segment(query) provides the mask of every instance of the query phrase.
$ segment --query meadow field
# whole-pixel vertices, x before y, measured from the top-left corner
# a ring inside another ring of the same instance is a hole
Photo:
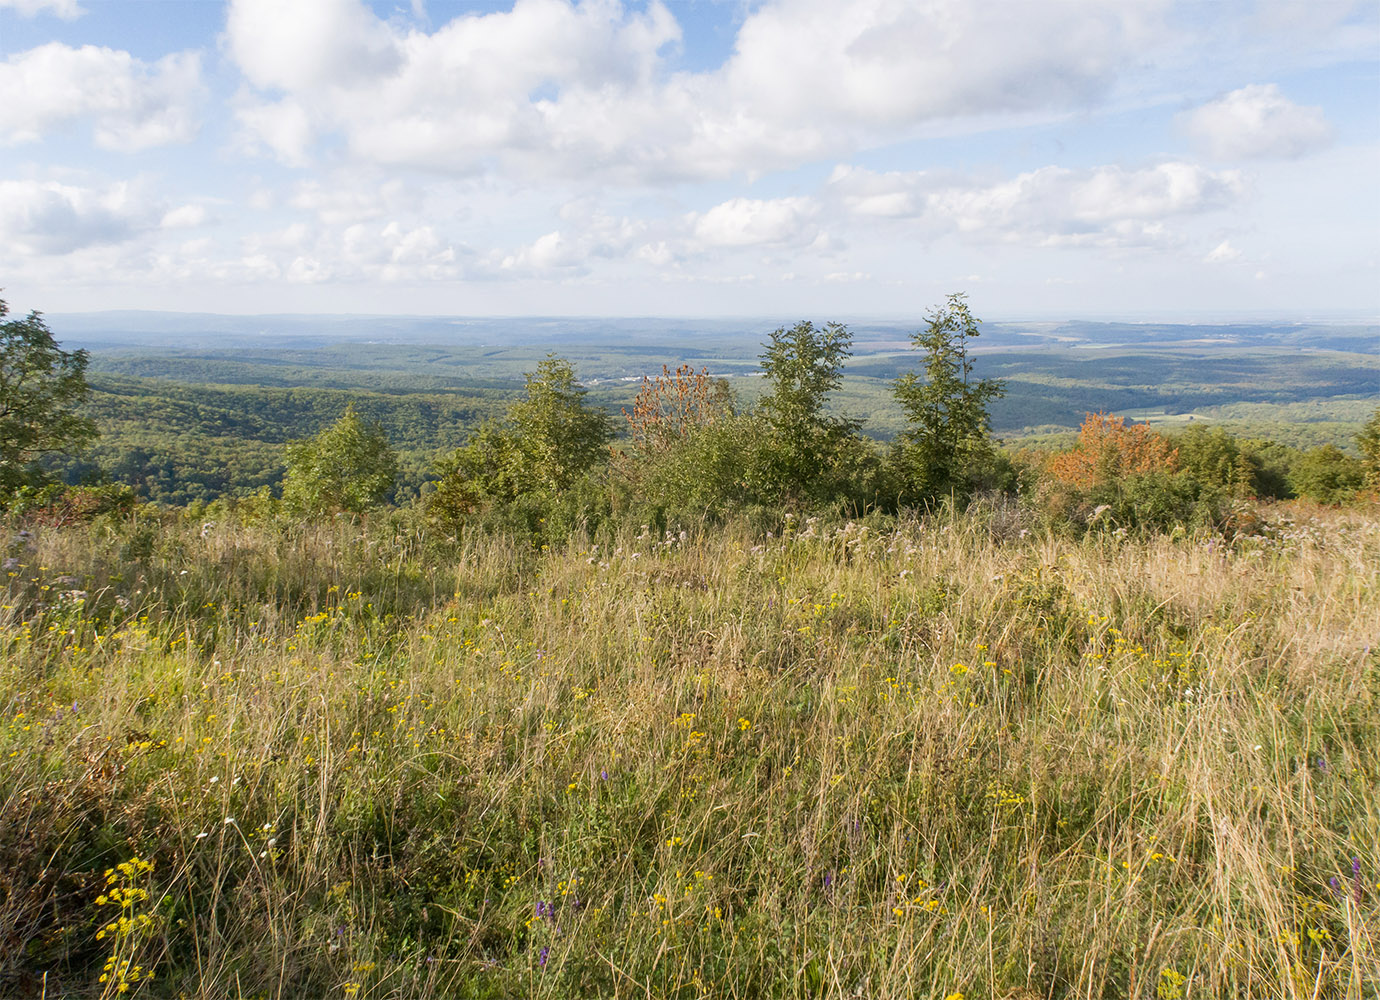
[[[18,997],[577,997],[1267,998],[1360,1000],[1380,990],[1380,525],[1375,508],[1265,507],[1217,533],[1051,533],[1010,502],[922,516],[726,526],[681,535],[624,529],[539,547],[491,533],[441,537],[398,512],[312,523],[205,521],[189,512],[156,510],[69,527],[6,527],[0,672],[0,994]]]

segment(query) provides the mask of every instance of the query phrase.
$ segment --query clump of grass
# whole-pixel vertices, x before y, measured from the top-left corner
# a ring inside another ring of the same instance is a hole
[[[1380,523],[1361,511],[1298,522],[1277,511],[1257,537],[1059,538],[998,528],[992,517],[947,515],[886,526],[792,522],[769,536],[731,528],[698,537],[634,532],[533,550],[479,535],[443,548],[405,529],[345,522],[309,529],[167,523],[49,530],[10,539],[0,626],[0,993],[49,995],[474,997],[1159,996],[1359,997],[1374,989],[1380,894],[1380,655]],[[127,935],[110,939],[112,884],[130,895]]]

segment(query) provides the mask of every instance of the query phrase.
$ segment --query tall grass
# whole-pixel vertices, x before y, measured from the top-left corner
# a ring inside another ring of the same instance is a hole
[[[1380,521],[1363,513],[1295,517],[1275,510],[1259,537],[1056,539],[992,515],[943,516],[888,525],[793,523],[769,536],[729,529],[687,538],[634,533],[540,550],[478,535],[445,546],[380,524],[284,529],[184,522],[10,533],[0,648],[0,991],[17,996],[384,997],[1279,997],[1375,997],[1380,926]]]

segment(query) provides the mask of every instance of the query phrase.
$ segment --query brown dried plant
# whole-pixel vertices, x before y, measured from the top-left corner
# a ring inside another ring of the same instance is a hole
[[[645,456],[665,454],[699,428],[712,425],[731,413],[730,391],[725,380],[711,377],[706,367],[697,371],[687,362],[672,371],[664,364],[660,375],[644,377],[631,412],[625,407],[622,412],[629,425],[634,455]]]

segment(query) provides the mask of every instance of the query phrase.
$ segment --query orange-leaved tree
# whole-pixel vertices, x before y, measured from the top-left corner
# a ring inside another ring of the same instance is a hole
[[[1080,428],[1078,440],[1073,449],[1055,456],[1047,467],[1048,473],[1061,482],[1082,489],[1090,489],[1153,473],[1174,473],[1178,467],[1177,450],[1146,424],[1127,425],[1124,417],[1099,412],[1087,414]]]

